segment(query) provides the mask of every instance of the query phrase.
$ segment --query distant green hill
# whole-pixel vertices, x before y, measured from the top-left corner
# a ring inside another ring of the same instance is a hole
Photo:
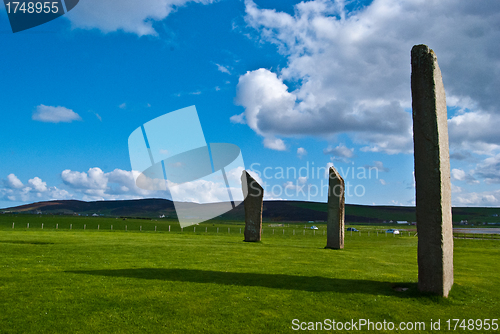
[[[154,217],[160,215],[170,216],[176,218],[175,209],[172,201],[161,199],[141,199],[139,200],[96,201],[91,202],[87,202],[75,200],[66,200],[39,202],[0,210],[1,211],[7,211],[23,213],[61,214],[73,214],[90,215],[95,214],[107,216],[121,216],[144,217]]]
[[[2,212],[34,213],[51,214],[69,214],[115,216],[138,217],[151,218],[163,215],[167,217],[176,219],[175,207],[172,201],[164,199],[141,199],[136,200],[102,201],[88,202],[73,200],[39,202],[0,210]],[[292,201],[264,201],[263,210],[263,220],[268,221],[298,221],[302,222],[327,220],[327,204],[318,202]],[[416,221],[415,207],[391,206],[371,206],[346,204],[346,223],[379,223],[393,221],[405,221],[412,222]],[[452,210],[454,223],[466,220],[470,223],[485,222],[500,222],[500,208],[470,207],[454,207]],[[244,208],[242,204],[234,209],[216,218],[218,219],[227,220],[244,220]],[[209,206],[218,204],[203,204]]]

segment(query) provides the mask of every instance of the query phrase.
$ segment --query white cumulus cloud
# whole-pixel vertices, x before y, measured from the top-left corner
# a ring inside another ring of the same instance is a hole
[[[73,121],[80,121],[81,117],[76,113],[73,110],[60,106],[55,107],[51,106],[47,106],[42,104],[37,106],[35,111],[32,116],[32,120],[51,123],[57,123],[62,122],[69,123]]]
[[[474,171],[474,175],[475,175],[484,179],[486,183],[493,184],[500,183],[500,154],[495,155],[495,156],[487,158],[483,161],[477,165]]]
[[[107,176],[104,173],[100,168],[96,167],[94,168],[90,168],[88,172],[81,172],[68,170],[64,170],[61,174],[61,177],[64,183],[69,186],[76,189],[106,189],[108,180]]]
[[[85,172],[74,171],[70,170],[65,170],[61,173],[61,177],[64,183],[74,191],[83,195],[82,199],[87,200],[97,200],[128,199],[150,197],[169,197],[165,192],[159,190],[165,187],[157,187],[153,186],[147,189],[142,189],[136,186],[136,181],[141,173],[137,171],[129,171],[117,169],[107,173],[103,172],[100,168],[94,167]]]
[[[496,191],[472,192],[465,192],[455,193],[451,202],[455,205],[464,206],[498,206],[500,202],[500,191],[498,190]]]
[[[217,182],[202,179],[184,183],[180,185],[167,181],[168,186],[173,198],[177,201],[183,202],[204,203],[223,202],[228,200],[228,189],[223,182]]]
[[[19,180],[15,174],[9,174],[5,183],[6,183],[7,187],[12,188],[19,189],[23,187],[24,186],[22,182]]]
[[[307,156],[307,150],[305,148],[301,147],[300,146],[297,150],[297,155],[301,160],[306,154]]]
[[[28,183],[32,188],[39,192],[44,192],[48,190],[47,185],[47,183],[42,181],[39,177],[34,177],[34,178],[29,180]]]
[[[279,138],[271,137],[265,137],[263,141],[264,145],[264,147],[274,150],[280,151],[284,151],[286,150],[286,146],[283,140]]]
[[[453,117],[448,121],[448,126],[451,148],[457,150],[469,150],[477,154],[490,154],[500,148],[500,133],[498,130],[500,127],[500,114],[489,113],[482,110],[477,111],[471,111],[460,114]]]
[[[333,147],[330,146],[322,151],[324,152],[322,153],[331,155],[335,157],[346,158],[350,158],[354,156],[354,149],[347,148],[345,145],[341,144],[337,145],[339,146]]]
[[[480,182],[471,174],[473,173],[467,173],[464,171],[460,169],[455,168],[451,170],[451,178],[454,180],[461,181],[465,181],[470,184],[477,184]]]
[[[139,1],[133,0],[86,0],[79,3],[77,7],[71,11],[66,16],[71,21],[73,28],[90,29],[98,29],[104,33],[108,33],[121,30],[122,31],[135,34],[139,36],[148,35],[158,35],[153,26],[154,21],[161,21],[178,8],[184,6],[189,3],[197,3],[208,4],[214,2],[211,0],[143,0]]]
[[[54,186],[48,187],[46,182],[42,181],[38,176],[28,180],[28,185],[26,186],[13,174],[9,174],[4,182],[3,181],[4,186],[0,188],[0,200],[16,202],[30,202],[61,199],[69,199],[73,197],[69,192],[63,189],[60,189]]]

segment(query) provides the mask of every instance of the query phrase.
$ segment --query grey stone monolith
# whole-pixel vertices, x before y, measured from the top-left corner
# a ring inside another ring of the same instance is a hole
[[[345,191],[344,180],[333,166],[329,170],[329,179],[328,202],[327,238],[327,244],[325,248],[336,249],[344,249],[344,218],[345,196]]]
[[[248,172],[244,170],[241,177],[243,192],[244,196],[245,222],[244,241],[251,242],[256,242],[261,240],[262,221],[263,199],[264,190],[255,179],[252,178]]]
[[[418,241],[418,287],[420,291],[433,293],[447,297],[453,284],[453,238],[451,204],[451,189],[446,98],[440,70],[435,53],[427,45],[415,45],[411,51],[411,63],[412,69],[411,80],[413,119],[415,176],[416,192],[416,210]]]

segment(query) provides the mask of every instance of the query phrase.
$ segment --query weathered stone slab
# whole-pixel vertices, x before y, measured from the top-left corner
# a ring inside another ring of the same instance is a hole
[[[433,293],[447,297],[453,283],[453,239],[451,205],[451,190],[446,98],[440,70],[435,53],[425,45],[417,45],[412,48],[411,55],[412,74],[411,80],[413,118],[414,146],[415,179],[416,185],[416,209],[418,240],[418,286],[420,291]]]
[[[328,204],[327,236],[327,244],[325,248],[338,249],[344,249],[344,223],[345,191],[344,181],[343,179],[333,166],[329,170],[329,181]]]
[[[243,192],[245,197],[244,201],[245,215],[245,229],[244,233],[245,241],[250,242],[261,241],[262,220],[263,198],[264,190],[255,179],[252,178],[248,172],[244,170],[241,177]]]

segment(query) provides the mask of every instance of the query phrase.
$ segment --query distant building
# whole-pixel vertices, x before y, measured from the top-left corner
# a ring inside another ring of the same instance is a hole
[[[93,216],[91,217],[98,217],[99,215],[95,213],[91,215]]]
[[[408,221],[397,221],[397,224],[402,224],[409,225]]]

